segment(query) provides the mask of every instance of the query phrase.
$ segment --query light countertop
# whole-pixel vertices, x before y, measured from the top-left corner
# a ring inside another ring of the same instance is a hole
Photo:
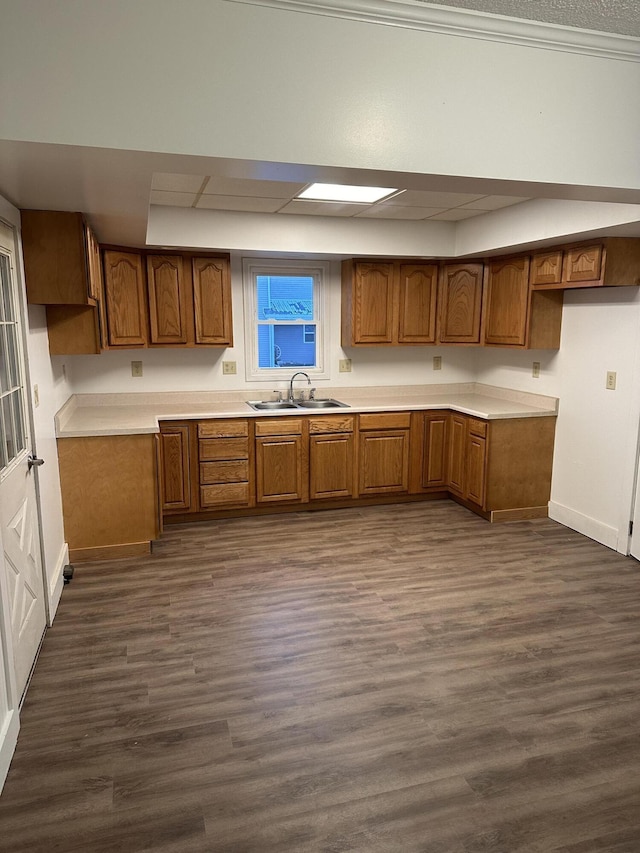
[[[475,383],[452,383],[437,385],[367,387],[322,389],[321,396],[335,398],[349,405],[348,409],[254,411],[246,400],[272,399],[272,395],[258,390],[239,392],[154,392],[118,394],[74,394],[56,414],[56,434],[59,438],[70,437],[158,433],[161,420],[244,417],[303,416],[335,413],[449,409],[484,419],[496,419],[556,416],[559,399]]]

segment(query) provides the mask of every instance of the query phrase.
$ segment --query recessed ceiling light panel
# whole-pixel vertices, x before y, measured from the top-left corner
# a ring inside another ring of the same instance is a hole
[[[372,204],[399,191],[393,188],[314,183],[300,193],[296,198],[320,201],[326,201],[367,204]]]

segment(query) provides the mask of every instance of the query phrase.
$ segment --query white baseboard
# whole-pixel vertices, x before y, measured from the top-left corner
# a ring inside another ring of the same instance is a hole
[[[48,600],[49,625],[52,624],[61,596],[64,585],[63,571],[69,560],[69,552],[68,543],[65,542],[58,557],[53,575],[50,580],[48,586],[49,602]]]
[[[8,773],[11,761],[14,754],[17,742],[20,725],[18,710],[14,709],[8,712],[6,723],[0,734],[0,792],[1,792]]]
[[[619,530],[570,508],[550,500],[549,505],[549,517],[554,520],[614,550],[618,548]]]

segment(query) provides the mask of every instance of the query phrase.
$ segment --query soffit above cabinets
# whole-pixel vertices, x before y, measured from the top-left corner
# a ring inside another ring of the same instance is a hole
[[[216,210],[358,218],[368,218],[402,220],[425,220],[458,221],[527,201],[527,197],[413,190],[404,191],[388,200],[369,205],[300,200],[297,196],[307,184],[290,182],[233,178],[218,176],[154,173],[151,187],[150,204]]]

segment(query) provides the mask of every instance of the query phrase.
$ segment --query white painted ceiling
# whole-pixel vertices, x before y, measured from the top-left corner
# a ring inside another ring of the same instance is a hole
[[[505,16],[543,22],[558,25],[618,34],[634,37],[640,37],[640,0],[523,0],[465,0],[446,0],[446,2],[431,5],[449,6]]]
[[[410,190],[403,186],[395,187],[405,191],[386,202],[382,201],[372,205],[366,204],[320,202],[295,198],[307,184],[284,181],[269,181],[224,177],[217,175],[191,175],[164,173],[155,173],[152,178],[150,204],[217,210],[377,219],[458,221],[525,201],[527,197],[432,191]]]

